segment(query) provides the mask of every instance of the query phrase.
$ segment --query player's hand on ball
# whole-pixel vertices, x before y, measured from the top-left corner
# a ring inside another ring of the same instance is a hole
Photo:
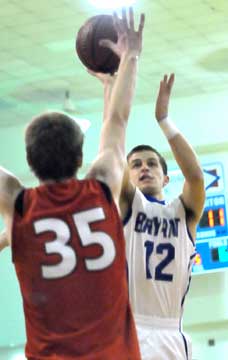
[[[118,39],[117,44],[107,39],[100,40],[99,45],[109,48],[121,58],[125,54],[131,57],[136,57],[140,55],[142,48],[142,36],[144,27],[145,19],[145,15],[141,13],[139,26],[137,31],[135,31],[134,18],[134,13],[132,8],[129,9],[129,13],[127,18],[126,8],[122,8],[122,19],[118,17],[116,13],[114,13],[113,18],[115,27],[118,35]]]
[[[164,76],[162,81],[161,79],[160,86],[157,98],[155,111],[155,115],[158,122],[162,120],[168,116],[168,113],[169,101],[175,77],[173,73],[169,76],[165,75]]]
[[[95,72],[89,69],[87,69],[87,72],[101,81],[101,83],[105,86],[112,86],[114,84],[117,74],[118,73],[113,74],[113,75],[105,73],[97,72]]]

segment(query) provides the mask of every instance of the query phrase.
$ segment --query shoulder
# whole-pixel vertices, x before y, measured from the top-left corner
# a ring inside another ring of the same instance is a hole
[[[15,201],[18,195],[23,189],[24,188],[18,179],[12,175],[7,173],[3,174],[1,174],[0,179],[0,189],[1,187],[0,194],[0,210],[3,216],[11,216],[14,210],[14,207]]]
[[[113,200],[113,198],[111,190],[108,184],[104,181],[94,178],[87,178],[81,181],[81,183],[89,189],[93,190],[97,192],[97,191],[103,196],[104,196],[107,201],[111,204]]]
[[[181,197],[181,196],[178,197],[173,199],[169,202],[168,202],[166,206],[171,208],[175,211],[180,213],[180,215],[185,216],[186,216],[186,211],[185,206]]]
[[[188,234],[193,244],[195,242],[197,222],[195,221],[194,212],[186,206],[181,195],[180,196],[176,201],[178,212],[179,210],[180,217],[184,219]]]

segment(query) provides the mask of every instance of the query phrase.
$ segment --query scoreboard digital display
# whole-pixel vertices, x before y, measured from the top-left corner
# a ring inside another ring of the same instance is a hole
[[[206,198],[204,210],[200,221],[197,228],[196,245],[196,250],[197,254],[194,260],[193,273],[201,273],[222,270],[228,267],[228,232],[227,213],[228,195],[226,187],[228,188],[228,173],[226,177],[225,171],[228,171],[228,155],[224,156],[223,161],[207,163],[201,163],[204,171],[205,182]],[[179,170],[172,170],[169,172],[170,178],[170,182],[165,190],[165,197],[171,199],[179,195],[182,191],[184,179],[183,176]],[[221,154],[218,159],[222,159]]]
[[[209,209],[204,211],[201,219],[199,224],[199,228],[204,229],[202,228],[208,227],[212,228],[216,226],[225,226],[224,209],[223,207],[216,209]]]

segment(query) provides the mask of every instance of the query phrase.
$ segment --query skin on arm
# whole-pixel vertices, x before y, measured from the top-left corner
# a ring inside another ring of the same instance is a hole
[[[117,73],[113,74],[113,75],[105,73],[98,73],[91,70],[87,69],[88,73],[95,77],[103,84],[104,92],[104,100],[103,119],[104,122],[106,118],[107,118],[110,100],[111,95],[112,91],[117,75]]]
[[[122,219],[124,219],[126,216],[132,204],[134,196],[135,191],[135,187],[130,180],[130,178],[127,161],[126,161],[122,183],[120,196],[119,203],[120,210]],[[104,101],[103,120],[104,122],[107,118],[107,117],[110,101],[112,91],[117,75],[117,73],[113,75],[104,73],[97,73],[88,69],[87,68],[88,73],[95,77],[103,84],[104,92]]]
[[[136,187],[133,185],[130,179],[128,164],[126,162],[125,167],[124,174],[121,187],[120,199],[119,200],[119,205],[122,219],[125,219],[126,215],[127,215],[130,208],[131,208],[135,192]]]
[[[124,219],[126,216],[132,203],[135,191],[135,186],[131,183],[129,173],[128,166],[127,162],[125,165],[124,174],[122,182],[121,191],[119,201],[119,206],[122,219]],[[88,69],[87,68],[88,73],[95,77],[103,84],[104,92],[104,103],[103,116],[103,120],[104,122],[107,118],[109,107],[112,90],[117,76],[117,73],[113,75],[104,73],[97,73]]]
[[[0,235],[0,251],[4,249],[6,247],[10,245],[7,235],[5,230],[1,232]]]
[[[6,236],[2,234],[0,249],[4,248],[6,246],[11,244],[11,234],[12,222],[14,210],[14,206],[16,198],[23,188],[23,187],[17,178],[12,174],[2,167],[0,167],[0,213],[2,216],[5,224],[6,230]]]
[[[122,19],[120,19],[114,13],[114,21],[118,36],[118,40],[116,44],[108,40],[101,40],[102,46],[107,46],[117,54],[120,58],[120,63],[118,72],[115,83],[112,90],[107,111],[105,112],[105,116],[102,127],[98,157],[93,164],[87,176],[88,177],[94,177],[106,183],[110,188],[115,201],[118,202],[121,186],[125,161],[125,140],[126,128],[129,115],[135,87],[136,74],[137,68],[137,59],[141,52],[142,44],[142,35],[144,24],[144,15],[141,15],[138,31],[135,31],[134,24],[134,16],[132,8],[129,11],[129,21],[128,21],[126,12],[123,8],[122,15]]]
[[[182,134],[178,132],[175,136],[168,140],[174,156],[184,176],[185,180],[181,197],[186,210],[188,227],[194,239],[196,235],[196,226],[199,221],[202,214],[205,199],[204,180],[203,172],[198,159],[193,149]],[[174,81],[174,74],[171,74],[169,78],[166,74],[160,84],[160,86],[156,103],[156,108],[155,113],[157,121],[159,122],[168,117],[168,112],[169,102]]]

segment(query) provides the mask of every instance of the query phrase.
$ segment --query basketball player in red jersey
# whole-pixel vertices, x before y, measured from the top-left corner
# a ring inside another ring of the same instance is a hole
[[[4,169],[0,167],[0,211],[4,218],[8,243],[12,246],[12,255],[23,299],[27,337],[26,356],[29,360],[138,360],[140,357],[135,328],[129,303],[125,267],[125,249],[122,226],[115,203],[119,197],[124,164],[124,155],[125,132],[134,89],[137,66],[137,59],[141,52],[144,15],[141,16],[138,32],[134,30],[134,14],[130,8],[129,20],[124,9],[120,20],[115,14],[114,19],[118,34],[118,43],[114,44],[107,40],[102,41],[102,46],[108,46],[120,56],[119,72],[111,95],[110,104],[101,133],[99,153],[85,179],[80,181],[74,177],[82,162],[83,135],[73,119],[64,114],[55,112],[41,114],[33,119],[26,129],[25,140],[28,164],[40,182],[39,187],[28,189],[24,188],[16,178]],[[2,236],[2,248],[5,244],[6,236]]]

